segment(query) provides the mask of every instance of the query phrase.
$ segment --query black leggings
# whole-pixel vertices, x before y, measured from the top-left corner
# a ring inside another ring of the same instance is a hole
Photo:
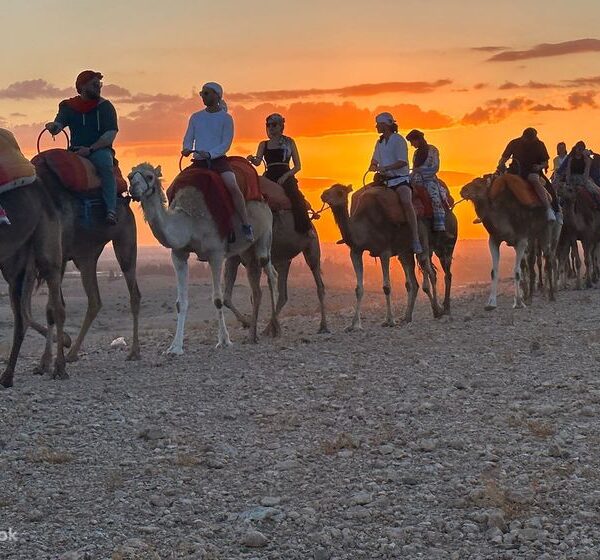
[[[290,199],[295,228],[296,232],[304,234],[307,233],[312,227],[308,212],[309,205],[299,188],[297,180],[293,177],[289,177],[282,185],[286,195]]]

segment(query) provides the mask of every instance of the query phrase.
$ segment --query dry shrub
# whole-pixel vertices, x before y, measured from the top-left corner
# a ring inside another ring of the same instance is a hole
[[[556,426],[548,422],[545,422],[541,420],[531,420],[527,422],[527,426],[530,432],[536,437],[540,439],[545,439],[552,436],[556,433]]]
[[[200,465],[201,461],[195,455],[179,453],[172,461],[175,466],[184,467],[195,467]]]
[[[71,463],[74,459],[73,455],[67,452],[57,451],[52,450],[46,447],[42,447],[28,455],[28,460],[33,463],[62,464]]]
[[[334,440],[327,440],[322,443],[322,449],[325,454],[330,455],[334,454],[338,452],[343,449],[357,449],[360,445],[358,441],[350,435],[345,433],[340,433],[342,434],[338,434]]]
[[[493,478],[484,478],[484,494],[483,501],[488,505],[494,507],[503,511],[506,521],[509,522],[512,520],[523,516],[527,513],[529,506],[525,504],[516,503],[508,499],[506,491],[500,487],[497,480]]]

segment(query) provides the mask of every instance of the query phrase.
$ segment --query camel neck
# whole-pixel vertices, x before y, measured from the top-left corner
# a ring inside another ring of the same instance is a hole
[[[331,206],[335,222],[336,222],[344,240],[348,243],[352,243],[352,234],[350,224],[350,220],[347,205],[342,206]]]
[[[183,232],[181,227],[182,221],[181,216],[177,216],[165,206],[162,197],[162,187],[158,183],[156,192],[151,197],[147,198],[142,201],[142,207],[147,221],[156,239],[164,246],[168,248],[175,249],[181,248],[187,241],[187,237],[179,234]]]

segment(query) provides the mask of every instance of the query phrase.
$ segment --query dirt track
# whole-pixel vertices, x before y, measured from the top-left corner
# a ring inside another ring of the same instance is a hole
[[[244,333],[228,315],[234,347],[217,352],[213,316],[199,311],[200,302],[209,302],[207,285],[192,287],[185,356],[175,359],[164,355],[174,328],[172,281],[156,280],[143,286],[142,362],[125,362],[125,350],[111,350],[108,343],[117,336],[129,336],[129,319],[123,281],[102,284],[106,306],[92,331],[80,362],[69,365],[70,380],[61,383],[29,375],[43,342],[29,333],[12,390],[0,392],[0,530],[16,530],[17,543],[0,542],[2,559],[236,559],[240,558],[325,559],[422,558],[427,559],[598,559],[600,490],[599,481],[600,336],[598,291],[561,292],[555,306],[537,298],[531,308],[513,312],[508,294],[500,298],[498,312],[483,312],[484,294],[477,287],[456,298],[452,316],[434,322],[421,293],[413,324],[390,329],[378,326],[384,317],[380,293],[366,294],[364,332],[345,333],[353,298],[351,291],[330,293],[331,335],[317,335],[316,299],[311,289],[297,289],[283,321],[284,338],[252,346],[243,343]],[[81,291],[68,279],[70,333],[82,318]],[[3,333],[10,324],[6,297],[0,299]],[[243,286],[235,298],[245,298]]]

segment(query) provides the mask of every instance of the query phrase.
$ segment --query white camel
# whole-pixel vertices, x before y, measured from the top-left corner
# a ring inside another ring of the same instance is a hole
[[[188,257],[193,251],[201,261],[208,261],[212,275],[213,301],[217,311],[218,327],[218,347],[230,346],[231,342],[224,318],[221,278],[224,261],[231,256],[239,256],[245,266],[252,293],[252,313],[249,336],[250,342],[257,342],[257,320],[261,297],[260,277],[262,268],[267,275],[272,307],[271,321],[277,322],[275,302],[277,298],[277,276],[270,257],[272,234],[272,213],[267,204],[260,201],[250,201],[246,202],[249,219],[254,231],[255,242],[247,242],[241,232],[241,222],[235,215],[232,219],[236,240],[230,244],[227,239],[222,238],[200,191],[193,186],[181,188],[176,194],[169,207],[166,207],[166,198],[161,185],[161,167],[154,168],[150,163],[143,163],[133,168],[129,176],[130,192],[133,199],[141,202],[144,214],[156,239],[164,246],[171,249],[171,255],[177,278],[177,327],[175,337],[167,353],[179,355],[183,354],[184,327],[188,308]]]

